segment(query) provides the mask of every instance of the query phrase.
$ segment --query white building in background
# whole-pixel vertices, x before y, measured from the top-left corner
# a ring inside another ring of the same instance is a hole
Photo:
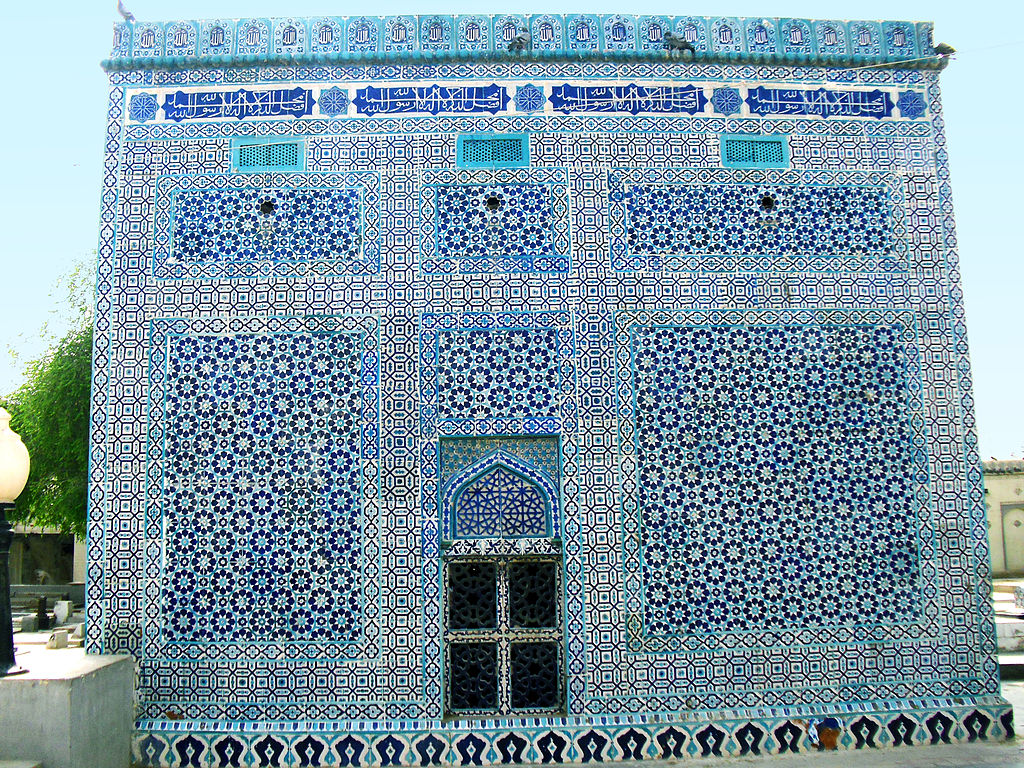
[[[12,585],[81,583],[85,582],[85,541],[76,539],[72,534],[63,534],[52,528],[18,524],[14,526],[10,555],[10,576]]]
[[[989,524],[992,572],[995,577],[1024,575],[1024,460],[983,462],[985,498]]]

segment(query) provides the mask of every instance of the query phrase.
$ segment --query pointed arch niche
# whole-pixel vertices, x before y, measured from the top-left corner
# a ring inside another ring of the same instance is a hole
[[[447,536],[453,539],[516,539],[558,536],[558,489],[557,480],[529,462],[499,447],[455,473],[444,486],[441,505]]]

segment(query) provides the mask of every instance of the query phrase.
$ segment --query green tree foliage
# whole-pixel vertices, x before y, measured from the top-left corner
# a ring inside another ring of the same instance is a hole
[[[31,467],[28,483],[18,500],[11,519],[55,528],[84,538],[87,496],[88,448],[92,337],[92,265],[82,264],[57,286],[66,294],[61,297],[62,309],[57,313],[68,330],[53,342],[44,354],[25,365],[25,383],[10,395],[0,398],[0,404],[12,414],[11,428],[21,436],[30,453]],[[44,327],[43,336],[50,335]]]

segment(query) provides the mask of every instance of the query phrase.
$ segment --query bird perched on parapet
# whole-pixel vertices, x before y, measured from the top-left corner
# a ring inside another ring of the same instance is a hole
[[[118,12],[122,16],[125,21],[129,22],[133,22],[136,20],[134,14],[125,7],[122,0],[118,0],[117,7]]]
[[[668,50],[684,51],[688,51],[692,54],[696,52],[693,45],[682,37],[666,29],[663,34],[662,41]]]
[[[526,30],[522,30],[508,43],[508,51],[524,51],[530,49],[532,42],[532,36]]]
[[[939,56],[944,57],[950,56],[956,52],[956,49],[949,45],[944,43],[940,43],[934,47],[934,53]]]

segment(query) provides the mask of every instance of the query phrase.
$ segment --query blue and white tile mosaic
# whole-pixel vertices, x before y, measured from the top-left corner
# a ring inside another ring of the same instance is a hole
[[[807,67],[823,53],[869,62],[930,54],[929,24],[612,15],[446,16],[191,21],[117,28],[101,214],[92,417],[88,651],[135,654],[140,678],[135,760],[147,765],[470,765],[654,760],[1001,739],[1013,731],[1009,706],[999,697],[972,404],[937,73],[924,69]],[[558,660],[565,710],[560,716],[445,719],[451,663],[445,562],[514,563],[522,559],[559,564]],[[460,168],[459,136],[528,135],[528,166]],[[298,140],[301,170],[238,172],[239,141]],[[772,167],[726,167],[723,137],[782,137],[788,150]],[[706,57],[663,56],[666,30]],[[518,58],[489,56],[529,30],[531,50]]]
[[[835,174],[758,171],[701,173],[680,169],[617,169],[608,176],[613,265],[618,270],[715,271],[818,271],[831,269],[889,271],[906,270],[901,178],[845,174],[846,185],[835,185]]]
[[[873,638],[920,637],[925,614],[939,611],[922,584],[922,559],[935,571],[933,541],[921,529],[928,516],[928,474],[913,316],[876,313],[764,313],[758,323],[734,313],[625,313],[617,315],[618,344],[627,346],[629,366],[620,369],[620,454],[623,458],[622,491],[627,607],[641,622],[630,644],[648,649],[785,645],[804,627],[826,630],[833,642],[866,642]]]
[[[851,21],[805,21],[759,17],[754,19],[612,15],[605,16],[544,14],[531,16],[444,16],[339,17],[308,19],[246,19],[205,22],[140,23],[116,25],[111,57],[115,63],[131,63],[133,59],[194,56],[196,27],[200,27],[199,61],[177,62],[178,66],[214,63],[202,60],[214,56],[238,56],[241,63],[253,64],[253,56],[270,54],[296,56],[308,52],[358,54],[415,51],[447,52],[464,51],[506,52],[520,30],[532,33],[525,50],[642,52],[665,51],[664,32],[673,30],[699,53],[765,54],[792,53],[829,55],[854,54],[864,61],[935,56],[930,46],[931,25],[927,23]],[[341,46],[343,28],[347,28],[347,45]],[[778,30],[782,28],[784,45],[780,51]]]
[[[494,171],[428,172],[422,177],[420,268],[425,274],[569,272],[570,266],[568,175],[564,169],[502,169]]]
[[[233,278],[263,275],[374,274],[379,270],[379,175],[372,173],[289,175],[276,174],[211,176],[197,174],[185,177],[170,175],[161,178],[157,188],[152,275],[159,279]]]
[[[362,409],[363,341],[359,333],[312,331],[232,336],[169,335],[163,413],[163,534],[166,538],[162,603],[166,638],[173,642],[351,641],[358,637],[362,618],[361,592],[363,427],[376,421],[375,401],[370,398]],[[252,606],[247,616],[238,606]]]

